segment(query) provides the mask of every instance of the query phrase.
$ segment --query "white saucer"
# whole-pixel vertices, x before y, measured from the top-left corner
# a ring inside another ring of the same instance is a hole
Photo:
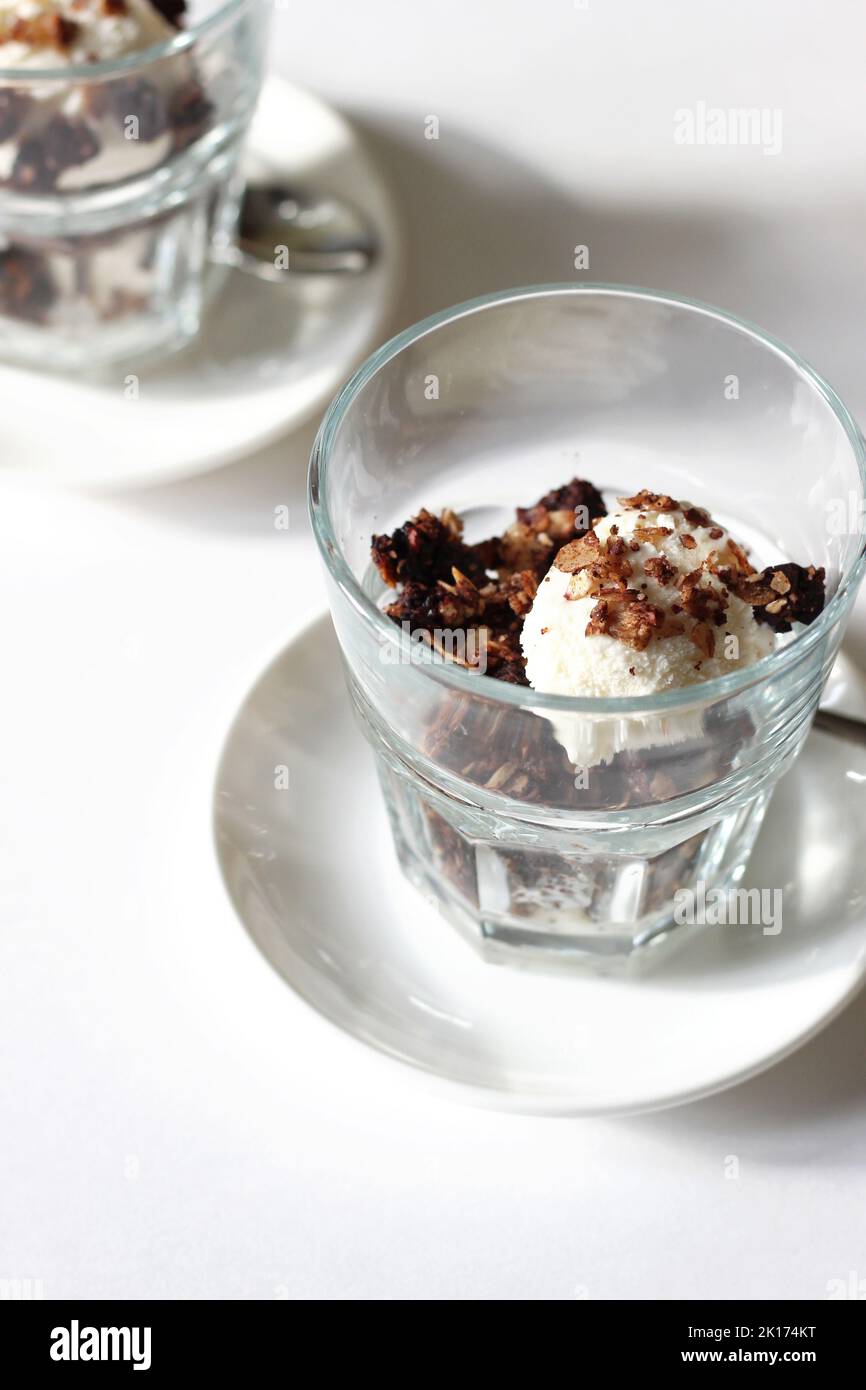
[[[161,363],[125,364],[113,376],[66,378],[0,364],[0,393],[17,408],[4,411],[0,432],[0,472],[79,487],[124,487],[165,481],[209,469],[262,447],[321,408],[382,335],[399,279],[399,245],[392,202],[373,163],[344,119],[312,95],[272,76],[265,84],[248,142],[247,169],[256,176],[276,175],[343,196],[367,213],[380,238],[381,251],[372,269],[361,275],[300,275],[285,286],[265,284],[235,271],[211,309],[196,344]],[[138,400],[124,394],[124,378],[131,370],[141,376]]]
[[[371,756],[353,722],[330,623],[325,617],[306,629],[267,670],[247,697],[228,736],[216,780],[215,824],[219,861],[236,911],[258,946],[299,995],[337,1026],[378,1050],[455,1085],[456,1093],[499,1108],[583,1115],[649,1110],[696,1099],[748,1078],[786,1055],[825,1025],[853,996],[866,974],[866,859],[862,852],[866,749],[814,732],[798,764],[777,788],[745,886],[783,888],[783,928],[778,936],[763,935],[759,927],[704,928],[636,979],[528,972],[484,962],[403,879],[396,866]],[[289,790],[275,788],[275,768],[288,768]]]

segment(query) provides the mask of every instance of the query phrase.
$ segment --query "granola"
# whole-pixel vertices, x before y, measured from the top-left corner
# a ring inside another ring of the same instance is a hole
[[[592,519],[605,511],[602,497],[592,485],[575,478],[569,484],[548,493],[531,507],[516,509],[515,522],[501,535],[470,545],[463,540],[463,520],[449,509],[436,516],[424,509],[390,534],[372,537],[372,559],[386,586],[399,590],[396,598],[384,611],[397,623],[409,622],[412,631],[461,628],[483,636],[487,676],[526,686],[525,663],[520,644],[522,621],[531,606],[539,582],[557,552],[587,533]]]

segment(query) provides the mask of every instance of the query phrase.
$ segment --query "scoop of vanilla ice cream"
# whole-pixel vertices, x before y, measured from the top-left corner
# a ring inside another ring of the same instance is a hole
[[[704,572],[701,583],[724,595],[726,606],[724,624],[713,626],[714,652],[710,657],[696,647],[688,631],[669,637],[653,636],[644,650],[636,650],[615,636],[585,634],[598,596],[574,597],[576,576],[553,565],[542,581],[521,633],[529,683],[539,691],[584,697],[622,697],[651,694],[716,678],[767,655],[773,648],[772,630],[756,621],[751,607],[726,589],[714,575]],[[683,600],[674,578],[665,584],[645,566],[662,555],[680,576],[696,571],[714,554],[720,564],[730,564],[728,545],[731,538],[724,528],[695,526],[681,512],[623,510],[609,514],[593,528],[600,541],[606,541],[614,530],[628,546],[627,558],[632,570],[627,585],[644,593],[648,601],[691,630],[696,620],[670,612]],[[635,540],[635,532],[669,531],[650,540]],[[693,540],[693,548],[683,544],[684,536]]]
[[[598,699],[648,695],[699,684],[753,663],[773,650],[775,638],[770,628],[757,622],[751,607],[735,595],[706,567],[700,575],[700,585],[723,598],[724,621],[702,623],[683,608],[683,593],[676,581],[706,566],[739,568],[745,555],[728,532],[685,501],[675,509],[625,507],[609,514],[593,528],[602,545],[614,536],[624,542],[624,557],[630,571],[624,582],[655,608],[654,626],[643,650],[606,631],[588,632],[600,595],[586,592],[588,576],[553,565],[541,583],[521,633],[529,684],[539,692]],[[700,716],[630,717],[617,720],[568,715],[553,719],[556,734],[574,763],[583,766],[607,760],[620,750],[682,739],[700,733]]]

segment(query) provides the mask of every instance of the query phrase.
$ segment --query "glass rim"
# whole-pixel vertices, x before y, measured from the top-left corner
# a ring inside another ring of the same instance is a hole
[[[33,83],[68,84],[72,81],[106,78],[171,57],[188,49],[207,33],[233,14],[260,2],[260,0],[223,0],[222,4],[210,14],[164,41],[104,62],[75,64],[62,67],[41,68],[0,67],[0,87],[10,86],[25,87]]]
[[[325,496],[327,463],[334,436],[349,408],[372,378],[400,353],[443,326],[487,309],[522,300],[559,296],[605,295],[646,300],[701,314],[747,336],[774,353],[800,374],[829,406],[846,435],[859,470],[861,489],[866,497],[866,442],[850,412],[830,385],[803,357],[752,322],[696,299],[638,286],[605,282],[554,282],[493,292],[434,313],[393,336],[365,360],[328,406],[312,447],[308,483],[308,503],[313,532],[325,566],[352,607],[380,638],[413,656],[412,665],[424,675],[463,694],[537,712],[630,716],[663,713],[726,697],[757,684],[794,664],[817,644],[838,619],[855,593],[866,566],[866,548],[862,544],[857,556],[818,618],[793,640],[754,663],[724,676],[650,695],[603,698],[551,694],[492,678],[480,687],[481,675],[421,651],[421,659],[408,648],[418,646],[386,616],[359,584],[343,554],[332,528]]]

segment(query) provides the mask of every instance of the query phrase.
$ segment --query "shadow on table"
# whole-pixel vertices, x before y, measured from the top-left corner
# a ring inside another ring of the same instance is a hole
[[[832,1122],[836,1145],[849,1127],[853,1135],[866,1127],[866,990],[861,990],[851,1004],[818,1036],[781,1063],[751,1081],[702,1102],[624,1122],[669,1140],[673,1137],[688,1142],[718,1138],[732,1153],[745,1154],[737,1142],[748,1136],[748,1154],[762,1162],[802,1164],[804,1157],[819,1157],[831,1166],[833,1161],[860,1163],[857,1144],[852,1148],[849,1160],[837,1150],[828,1154],[824,1138],[825,1128]]]
[[[846,221],[804,211],[795,221],[796,238],[776,212],[689,206],[687,184],[680,203],[593,202],[591,189],[558,187],[509,154],[458,131],[444,132],[440,141],[426,141],[413,122],[395,120],[384,124],[357,123],[396,194],[403,216],[409,262],[404,295],[388,332],[397,330],[434,311],[489,291],[544,281],[608,280],[655,287],[714,301],[796,341],[806,354],[820,345],[814,356],[844,393],[860,353],[847,351],[848,340],[859,327],[852,312],[849,334],[843,309],[850,304],[850,287],[842,282],[851,257],[836,241],[848,236]],[[312,421],[290,436],[243,460],[190,480],[125,493],[119,504],[136,506],[164,523],[274,538],[270,517],[276,502],[303,504],[305,471],[316,424]],[[573,265],[576,246],[588,246],[589,268],[579,272]]]

